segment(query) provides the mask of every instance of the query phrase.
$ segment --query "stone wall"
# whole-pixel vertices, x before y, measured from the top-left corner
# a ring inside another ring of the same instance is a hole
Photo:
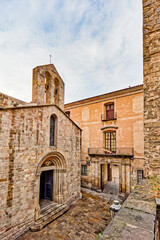
[[[63,203],[67,203],[71,202],[80,196],[80,149],[81,131],[64,113],[64,112],[54,105],[43,105],[39,106],[31,106],[12,108],[5,108],[0,111],[0,192],[0,239],[14,239],[25,231],[35,220],[36,209],[39,202],[39,179],[36,175],[36,171],[39,161],[48,153],[55,152],[59,152],[64,158],[67,166],[66,169],[65,198]],[[57,118],[56,145],[53,147],[49,147],[50,121],[50,117],[53,113]]]
[[[159,238],[155,238],[156,212],[156,206],[155,201],[153,198],[153,192],[154,186],[148,181],[142,181],[134,190],[127,199],[124,203],[122,207],[113,219],[109,224],[100,238],[100,240],[129,240],[127,239],[133,240],[138,239],[143,240],[154,240]]]
[[[160,0],[143,0],[143,54],[144,66],[143,64],[144,70],[144,135],[145,157],[145,172],[146,176],[150,176],[155,173],[160,175]]]
[[[64,109],[64,83],[56,69],[54,65],[52,64],[47,65],[37,66],[37,67],[33,69],[32,91],[32,102],[40,104],[46,103],[49,104],[55,104],[61,108],[62,109]]]
[[[24,105],[25,103],[25,102],[20,100],[7,95],[2,93],[0,93],[0,107],[3,107],[12,106],[20,104]]]

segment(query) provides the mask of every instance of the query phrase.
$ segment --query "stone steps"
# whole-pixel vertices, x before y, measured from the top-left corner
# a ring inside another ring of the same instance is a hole
[[[48,213],[55,210],[57,208],[61,206],[61,204],[53,203],[51,204],[49,204],[41,209],[40,214],[40,216],[43,215],[43,214],[48,212]]]
[[[39,231],[42,229],[51,222],[55,220],[57,218],[63,214],[67,211],[69,210],[69,205],[68,207],[65,203],[64,205],[53,204],[52,208],[51,206],[45,207],[46,211],[43,209],[42,208],[42,212],[40,214],[39,219],[35,222],[33,226],[30,227],[30,230],[34,232]]]

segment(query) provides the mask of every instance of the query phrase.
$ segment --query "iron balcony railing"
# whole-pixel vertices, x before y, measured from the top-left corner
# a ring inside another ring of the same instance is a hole
[[[111,114],[106,115],[108,114],[101,114],[101,119],[102,121],[113,120],[117,119],[117,114],[118,113],[114,112]]]
[[[125,156],[133,156],[134,152],[134,149],[132,148],[116,148],[115,151],[111,151],[104,148],[88,148],[88,154],[91,155],[105,155],[112,156],[110,155]]]

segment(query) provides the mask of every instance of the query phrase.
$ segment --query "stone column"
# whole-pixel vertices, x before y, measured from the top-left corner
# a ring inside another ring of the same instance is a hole
[[[98,189],[99,187],[99,164],[97,161],[94,165],[95,169],[95,188]]]
[[[63,183],[64,185],[63,176],[63,169],[59,169],[58,172],[58,203],[62,204],[63,202]]]
[[[119,165],[119,192],[122,192],[122,165]]]
[[[63,203],[65,203],[67,198],[67,190],[66,177],[66,169],[62,170],[64,171],[63,176]]]
[[[59,188],[59,175],[58,177],[59,173],[57,169],[55,169],[54,172],[54,176],[53,189],[54,193],[53,196],[53,201],[57,202],[58,204],[58,200]]]
[[[121,167],[122,169],[122,176],[121,180],[122,184],[122,192],[125,193],[126,191],[126,167],[123,163]]]
[[[39,200],[40,196],[39,198],[40,194],[40,179],[41,173],[39,173],[37,179],[36,178],[36,183],[35,190],[36,188],[35,193],[36,197],[35,198],[35,222],[37,220],[40,214],[40,203],[39,205],[40,198]]]
[[[126,167],[126,193],[130,193],[131,187],[131,166],[127,164]]]
[[[97,163],[98,167],[98,171],[97,173],[98,175],[97,174],[98,180],[98,188],[101,189],[101,164],[99,163]]]
[[[95,184],[95,168],[94,170],[95,166],[95,164],[93,161],[91,164],[91,180],[92,188]]]

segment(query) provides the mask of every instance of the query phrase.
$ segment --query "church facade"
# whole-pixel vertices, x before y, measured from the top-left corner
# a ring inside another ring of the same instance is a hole
[[[30,227],[34,230],[38,230],[42,228],[45,221],[48,221],[58,215],[66,211],[69,205],[76,199],[80,198],[80,178],[81,140],[81,130],[64,112],[64,83],[53,64],[39,66],[33,69],[32,103],[26,103],[8,96],[4,94],[0,93],[0,152],[1,150],[0,160],[0,239],[14,239],[25,231]]]

